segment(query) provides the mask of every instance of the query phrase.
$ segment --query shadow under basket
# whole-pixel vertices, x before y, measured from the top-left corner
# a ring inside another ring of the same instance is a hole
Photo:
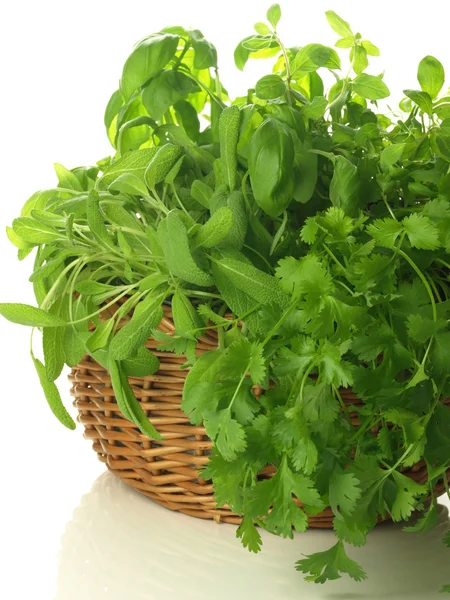
[[[123,416],[117,404],[111,384],[109,372],[87,355],[72,371],[70,377],[75,405],[79,412],[78,420],[85,428],[85,437],[91,440],[100,461],[106,464],[109,469],[126,483],[164,507],[196,517],[239,525],[241,518],[226,507],[217,508],[212,484],[200,477],[199,472],[208,461],[212,450],[212,444],[203,426],[193,426],[180,408],[183,387],[188,371],[180,368],[185,362],[184,358],[169,352],[159,352],[155,341],[150,338],[146,344],[160,359],[160,369],[153,375],[129,379],[131,386],[144,411],[164,439],[155,441],[142,434],[137,427]],[[333,514],[327,507],[322,513],[309,517],[309,526],[315,528],[332,528]],[[355,426],[359,424],[358,415],[351,407],[363,404],[350,390],[341,389],[341,394]],[[427,469],[423,460],[412,467],[404,470],[404,474],[421,484],[427,482]],[[202,353],[217,348],[217,333],[210,329],[199,341],[198,352]],[[164,306],[165,314],[159,329],[171,335],[174,329],[170,307]],[[270,477],[276,470],[269,466],[261,474],[261,478]],[[435,495],[441,495],[445,489],[443,483],[436,487]],[[255,389],[256,396],[263,391]],[[445,403],[450,404],[450,399],[445,399]],[[450,479],[450,469],[446,475]]]

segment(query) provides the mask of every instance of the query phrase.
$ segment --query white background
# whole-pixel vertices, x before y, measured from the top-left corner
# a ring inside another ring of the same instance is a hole
[[[440,543],[442,529],[448,526],[446,513],[442,512],[440,529],[418,539],[399,532],[399,527],[384,527],[374,533],[366,549],[350,553],[363,562],[371,581],[360,586],[345,580],[322,586],[305,585],[291,565],[302,553],[327,548],[332,540],[328,532],[310,533],[295,542],[267,539],[265,552],[256,558],[243,551],[234,539],[234,528],[206,523],[164,511],[128,490],[110,476],[100,478],[78,508],[81,496],[87,493],[103,470],[79,429],[74,433],[64,430],[49,413],[28,356],[28,329],[0,322],[1,482],[0,506],[2,561],[0,571],[0,599],[69,599],[114,598],[141,599],[246,598],[251,594],[262,600],[300,598],[356,599],[361,598],[437,598],[434,592],[444,583],[450,583],[450,554]],[[54,186],[53,162],[60,162],[69,168],[92,163],[111,153],[103,125],[103,112],[111,93],[116,89],[123,63],[136,40],[165,26],[179,24],[199,28],[218,47],[222,78],[231,95],[239,95],[265,71],[261,63],[251,65],[243,75],[234,68],[232,53],[237,42],[251,31],[254,22],[264,20],[266,3],[259,0],[196,1],[80,0],[75,1],[4,2],[0,11],[0,183],[0,231],[18,215],[21,205],[35,190]],[[382,58],[373,59],[371,73],[376,74],[386,69],[385,79],[398,101],[401,89],[417,87],[415,76],[418,61],[426,54],[436,55],[450,72],[448,33],[450,6],[446,0],[418,4],[380,0],[375,2],[285,0],[279,32],[288,46],[316,42],[333,44],[337,37],[325,21],[324,10],[333,9],[382,50]],[[31,259],[18,264],[14,247],[0,234],[1,266],[0,301],[34,302],[29,282]],[[69,405],[68,385],[63,377],[59,384]],[[66,529],[59,556],[60,538]]]

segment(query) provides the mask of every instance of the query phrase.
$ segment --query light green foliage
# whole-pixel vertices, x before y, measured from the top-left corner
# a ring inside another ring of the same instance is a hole
[[[219,129],[220,147],[222,163],[222,171],[226,182],[230,190],[234,190],[236,186],[237,170],[237,147],[239,135],[240,113],[238,106],[232,106],[222,111],[219,122]]]
[[[50,381],[50,378],[45,366],[40,360],[33,357],[34,364],[39,378],[39,380],[50,408],[58,420],[66,427],[73,430],[76,426],[74,421],[67,411],[62,402],[61,397],[57,388],[53,381]]]
[[[308,528],[308,517],[331,505],[337,545],[299,561],[296,568],[317,584],[346,575],[358,581],[367,577],[361,567],[346,555],[345,543],[361,547],[380,516],[390,514],[395,521],[407,521],[415,510],[426,511],[407,531],[427,532],[437,521],[436,501],[424,502],[450,466],[450,408],[439,400],[450,396],[450,100],[445,94],[445,67],[433,56],[425,56],[397,109],[376,63],[380,50],[333,10],[325,14],[337,38],[334,47],[299,39],[286,48],[282,39],[281,7],[274,3],[237,46],[234,55],[237,68],[243,70],[248,60],[273,59],[257,78],[244,85],[245,97],[229,98],[227,81],[221,81],[216,48],[199,30],[173,26],[146,37],[137,44],[124,64],[120,85],[107,104],[104,122],[113,153],[92,166],[69,169],[57,163],[54,187],[33,193],[6,233],[22,261],[33,251],[32,283],[38,306],[2,302],[0,314],[13,322],[42,330],[34,332],[33,347],[42,345],[44,361],[33,358],[49,407],[68,428],[75,427],[54,384],[64,365],[75,366],[87,354],[108,370],[121,413],[142,432],[142,440],[161,437],[133,392],[136,379],[159,371],[159,358],[145,347],[151,337],[159,351],[182,355],[187,373],[180,406],[193,425],[205,426],[214,448],[202,477],[212,480],[218,506],[227,505],[244,519],[236,534],[246,548],[257,553],[263,544],[258,527],[287,538]],[[424,459],[428,477],[421,485],[406,476],[406,470]],[[175,331],[159,330],[164,304],[171,307]],[[357,425],[347,399],[350,386],[359,399]],[[268,465],[273,471],[271,479],[257,476]],[[217,334],[217,348],[202,337]]]

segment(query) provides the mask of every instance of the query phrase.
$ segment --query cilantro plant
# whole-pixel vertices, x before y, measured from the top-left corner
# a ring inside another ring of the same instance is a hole
[[[406,521],[417,508],[424,516],[406,531],[426,531],[437,522],[435,488],[450,470],[450,409],[443,400],[449,396],[450,352],[450,96],[444,95],[444,66],[430,55],[419,63],[418,80],[396,107],[378,107],[390,95],[381,75],[368,74],[368,60],[380,52],[331,10],[326,15],[350,64],[343,71],[337,50],[320,44],[286,48],[277,33],[281,7],[272,5],[264,22],[236,46],[235,63],[242,70],[249,59],[273,58],[274,67],[242,96],[231,101],[219,77],[216,48],[198,31],[173,26],[139,41],[124,65],[119,89],[112,95],[105,112],[106,131],[116,153],[93,166],[68,169],[56,164],[57,186],[32,195],[7,233],[22,259],[35,251],[32,281],[38,306],[0,304],[2,316],[43,332],[43,362],[31,353],[50,408],[65,426],[75,428],[54,383],[65,365],[75,366],[86,352],[109,370],[119,407],[148,437],[160,437],[133,394],[127,376],[144,376],[158,370],[158,359],[143,344],[152,335],[163,349],[185,355],[188,373],[181,406],[194,425],[204,423],[215,450],[202,476],[213,480],[217,500],[244,517],[237,534],[248,549],[257,553],[262,545],[258,526],[285,538],[308,529],[308,517],[331,505],[337,542],[331,549],[299,560],[297,569],[319,584],[347,574],[359,581],[367,576],[361,567],[347,556],[345,544],[362,545],[379,519],[390,513],[394,521]],[[196,356],[196,341],[207,328],[218,330],[218,349]],[[172,337],[157,330],[165,303],[171,303],[176,330]],[[417,482],[403,473],[418,461],[427,466],[428,480]],[[351,388],[360,401],[349,406],[342,389]],[[101,312],[120,301],[120,309],[109,318],[100,318]],[[266,465],[276,468],[273,478],[257,478]]]

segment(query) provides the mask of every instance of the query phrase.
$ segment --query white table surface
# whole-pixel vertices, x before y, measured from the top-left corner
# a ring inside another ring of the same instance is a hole
[[[58,454],[50,443],[24,457],[14,453],[13,445],[7,462],[19,481],[28,480],[29,486],[9,486],[7,480],[3,484],[1,542],[3,553],[0,583],[0,597],[8,600],[37,599],[72,600],[181,600],[220,600],[256,598],[260,600],[353,600],[360,599],[425,600],[442,597],[437,593],[443,583],[450,583],[450,552],[442,543],[443,534],[450,527],[448,499],[442,497],[439,524],[433,531],[421,536],[404,533],[399,525],[385,524],[377,528],[369,537],[367,546],[361,549],[349,548],[349,554],[360,562],[368,572],[369,580],[358,584],[347,578],[322,585],[306,583],[293,565],[303,554],[328,549],[334,542],[333,533],[326,531],[309,531],[288,541],[263,533],[263,551],[257,556],[242,548],[235,536],[235,526],[200,520],[164,509],[130,488],[104,469],[79,431],[71,439],[67,453],[62,445]],[[79,455],[71,454],[76,446]]]

